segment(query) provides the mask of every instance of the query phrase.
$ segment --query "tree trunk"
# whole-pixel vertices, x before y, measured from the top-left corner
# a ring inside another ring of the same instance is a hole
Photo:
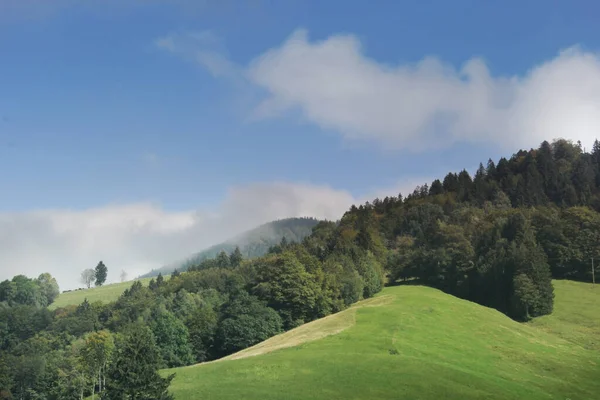
[[[106,383],[106,375],[107,363],[105,360],[103,367],[102,366],[103,375],[102,373],[103,383],[103,388],[105,391]]]

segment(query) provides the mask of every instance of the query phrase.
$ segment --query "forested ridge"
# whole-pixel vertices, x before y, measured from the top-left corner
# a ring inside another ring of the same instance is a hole
[[[78,399],[96,392],[108,399],[122,399],[126,390],[135,390],[134,382],[153,389],[148,398],[167,398],[166,389],[170,380],[155,375],[158,368],[182,366],[219,358],[250,346],[283,331],[343,309],[361,299],[371,297],[387,285],[413,279],[446,292],[500,310],[518,321],[552,312],[553,304],[552,278],[592,281],[591,259],[600,255],[600,144],[596,142],[591,152],[584,152],[580,144],[559,140],[480,166],[473,177],[464,170],[419,187],[406,197],[398,195],[351,207],[338,222],[321,222],[299,243],[283,240],[262,257],[246,260],[238,248],[192,266],[187,273],[175,273],[167,280],[160,275],[146,288],[136,281],[114,304],[89,303],[48,311],[49,300],[36,302],[21,293],[25,276],[0,283],[0,398],[37,399]],[[133,362],[128,354],[147,354]]]
[[[303,218],[289,218],[273,221],[262,225],[249,231],[243,233],[225,242],[212,246],[193,255],[182,261],[171,264],[145,274],[139,277],[141,278],[158,276],[159,273],[163,275],[170,275],[175,269],[181,272],[189,270],[187,268],[193,267],[204,261],[215,257],[221,252],[231,253],[236,247],[239,248],[244,258],[253,258],[263,256],[268,252],[270,247],[277,244],[283,238],[289,241],[299,242],[312,233],[312,228],[319,222],[316,218],[305,217]]]

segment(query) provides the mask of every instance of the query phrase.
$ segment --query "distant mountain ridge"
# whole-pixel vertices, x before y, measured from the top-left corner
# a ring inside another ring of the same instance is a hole
[[[267,253],[270,247],[280,243],[281,240],[284,236],[288,242],[299,242],[311,234],[313,227],[321,221],[317,219],[309,217],[302,217],[300,218],[288,218],[270,222],[236,236],[222,243],[210,247],[192,255],[185,260],[172,263],[166,266],[151,271],[141,276],[141,278],[156,276],[160,273],[164,275],[170,274],[176,269],[179,271],[185,271],[190,267],[198,264],[206,259],[214,258],[219,252],[224,251],[229,254],[238,246],[244,258],[252,258],[259,257]]]

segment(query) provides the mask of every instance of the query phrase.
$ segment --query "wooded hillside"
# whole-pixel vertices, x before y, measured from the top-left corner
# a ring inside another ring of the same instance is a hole
[[[553,277],[588,281],[592,280],[591,258],[600,256],[600,145],[597,141],[589,154],[578,145],[562,140],[542,144],[538,150],[520,151],[510,158],[481,165],[473,177],[463,170],[419,187],[408,196],[397,195],[350,208],[338,222],[319,222],[299,244],[284,239],[264,256],[246,260],[238,248],[191,267],[189,272],[173,274],[167,281],[160,275],[146,287],[137,281],[115,303],[88,303],[49,311],[43,302],[29,302],[28,297],[14,294],[11,282],[0,285],[0,352],[0,385],[4,398],[35,399],[68,399],[108,391],[107,398],[137,382],[148,382],[163,391],[168,382],[156,380],[156,368],[182,366],[222,357],[248,347],[291,328],[341,310],[380,291],[384,285],[410,279],[499,310],[520,321],[553,312]],[[153,355],[130,365],[123,352]],[[147,368],[137,368],[147,362]]]
[[[232,253],[237,247],[244,258],[253,258],[263,256],[269,251],[270,247],[277,244],[284,238],[288,241],[293,242],[299,242],[312,233],[312,228],[319,222],[316,218],[288,218],[267,223],[219,244],[214,245],[191,256],[182,261],[173,263],[169,265],[143,275],[139,278],[154,277],[159,274],[166,275],[170,274],[176,269],[180,272],[187,271],[188,268],[196,266],[206,260],[214,258],[221,252]]]

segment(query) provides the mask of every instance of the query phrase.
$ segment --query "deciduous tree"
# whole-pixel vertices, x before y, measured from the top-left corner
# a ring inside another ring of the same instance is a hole
[[[93,269],[85,269],[81,274],[81,276],[80,281],[89,289],[94,282],[96,278],[95,270]]]
[[[166,400],[172,400],[173,396],[168,392],[168,388],[175,374],[162,378],[158,372],[161,365],[161,358],[153,334],[148,327],[140,323],[135,323],[128,328],[116,342],[115,353],[108,369],[105,391],[102,396],[103,400],[143,399]]]

